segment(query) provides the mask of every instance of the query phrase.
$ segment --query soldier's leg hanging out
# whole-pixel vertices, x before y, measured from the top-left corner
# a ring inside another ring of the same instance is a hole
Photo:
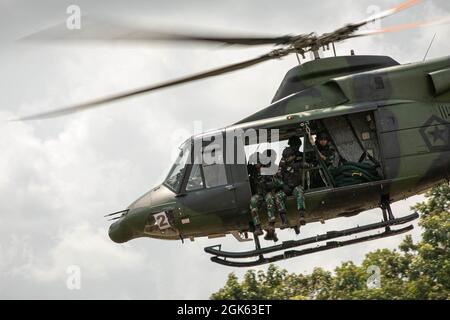
[[[259,208],[261,207],[262,197],[259,195],[253,195],[250,201],[250,210],[253,222],[255,228],[254,233],[255,236],[259,236],[263,234],[259,217]]]
[[[283,229],[287,228],[289,224],[286,215],[286,195],[284,191],[280,191],[275,194],[275,201],[276,207],[281,219],[282,225],[281,229]]]
[[[265,199],[266,206],[267,210],[268,220],[269,224],[265,238],[265,240],[272,240],[276,242],[278,241],[275,230],[275,220],[276,222],[275,213],[275,202],[273,194],[270,192],[266,194]]]
[[[302,186],[298,186],[294,189],[293,194],[296,200],[297,205],[297,209],[299,213],[302,224],[304,223],[305,213],[306,207],[305,205],[304,190]]]
[[[265,201],[267,209],[268,221],[270,224],[274,224],[276,220],[275,215],[275,203],[273,194],[269,192],[270,193],[267,193],[265,197]]]

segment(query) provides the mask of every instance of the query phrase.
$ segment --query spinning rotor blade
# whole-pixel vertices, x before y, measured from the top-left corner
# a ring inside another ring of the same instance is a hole
[[[290,50],[281,49],[272,51],[267,54],[248,60],[223,67],[173,80],[154,85],[112,95],[90,101],[65,108],[24,117],[17,119],[18,121],[44,119],[65,115],[81,111],[97,107],[106,103],[111,102],[161,89],[198,80],[216,76],[238,70],[245,68],[273,59],[280,58],[290,53]]]
[[[387,17],[418,4],[422,0],[408,0],[398,5],[355,24],[349,24],[330,33],[326,33],[320,36],[313,34],[293,36],[289,35],[278,37],[222,37],[169,33],[156,33],[148,30],[138,29],[131,30],[131,32],[125,33],[120,29],[109,28],[97,29],[94,34],[89,31],[85,34],[66,30],[70,34],[68,39],[83,40],[109,40],[145,41],[153,39],[160,40],[212,42],[226,44],[253,45],[274,44],[282,47],[256,58],[173,80],[146,87],[104,97],[61,109],[23,117],[17,120],[34,120],[61,116],[97,107],[106,103],[117,101],[130,97],[198,80],[216,76],[249,67],[269,60],[283,57],[291,53],[304,53],[317,50],[322,46],[326,46],[334,42],[338,42],[355,37],[403,30],[421,26],[437,24],[436,22],[428,23],[419,23],[388,28],[384,29],[359,32],[360,28],[376,20]],[[61,39],[61,35],[56,27],[43,32],[46,37],[41,38],[41,32],[34,34],[24,40]],[[102,35],[110,35],[102,38]],[[115,36],[110,36],[115,32]],[[87,34],[87,38],[82,36]]]
[[[243,45],[247,46],[266,45],[282,45],[290,43],[293,39],[298,37],[290,35],[277,36],[261,35],[242,36],[234,35],[226,35],[190,32],[176,32],[157,30],[149,28],[127,25],[123,23],[114,22],[103,19],[94,19],[90,17],[83,18],[82,29],[68,29],[65,23],[56,25],[19,39],[20,41],[37,42],[69,41],[80,42],[106,42],[149,43],[153,41],[192,42],[216,43],[228,45]]]
[[[381,34],[386,33],[390,33],[419,28],[423,27],[427,27],[441,25],[450,23],[450,16],[445,18],[437,19],[435,20],[425,21],[413,23],[397,25],[386,28],[380,29],[362,31],[358,32],[351,36],[351,38],[365,36]]]
[[[232,45],[263,45],[267,44],[280,45],[291,45],[300,50],[309,46],[317,46],[326,45],[332,42],[345,40],[351,34],[363,26],[368,24],[374,21],[382,19],[407,9],[421,2],[423,0],[408,0],[392,8],[376,14],[356,24],[350,24],[331,33],[318,38],[311,34],[299,35],[295,36],[291,35],[287,35],[276,37],[218,37],[203,35],[167,33],[157,33],[149,31],[143,31],[143,35],[147,32],[147,39],[152,40],[187,41],[206,42],[214,42]],[[314,41],[319,42],[314,44]]]
[[[243,45],[247,46],[268,45],[293,45],[297,46],[311,38],[312,34],[296,35],[268,36],[231,36],[194,33],[183,33],[159,31],[140,27],[130,26],[102,19],[93,20],[91,16],[83,19],[83,26],[81,29],[69,30],[65,23],[56,25],[23,38],[20,40],[31,41],[87,41],[112,42],[110,41],[137,42],[164,41],[217,43],[229,45]],[[350,33],[354,32],[363,26],[372,22],[395,14],[421,2],[423,0],[408,0],[392,8],[376,14],[360,22],[351,24],[338,29],[332,33],[326,34],[327,38],[331,37],[336,41],[342,40]],[[323,40],[319,46],[324,45]]]
[[[374,21],[382,19],[407,9],[421,2],[423,0],[408,0],[392,8],[379,13],[375,14],[364,20],[356,24],[357,25],[365,25],[370,23]]]
[[[326,46],[332,43],[343,41],[347,39],[355,37],[359,29],[364,26],[377,20],[382,19],[397,13],[421,2],[421,0],[409,0],[392,8],[376,14],[358,23],[351,23],[344,26],[330,33],[326,33],[318,37],[314,45],[316,49],[322,46]],[[364,35],[371,35],[369,33]]]
[[[217,43],[229,45],[244,45],[248,46],[263,45],[281,45],[290,43],[295,36],[288,35],[275,37],[265,36],[221,36],[193,34],[182,34],[166,32],[153,32],[149,30],[147,31],[142,31],[143,38],[147,40],[179,41],[184,42],[198,42]]]

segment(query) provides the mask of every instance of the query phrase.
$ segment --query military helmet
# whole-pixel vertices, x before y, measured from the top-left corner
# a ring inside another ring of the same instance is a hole
[[[282,155],[284,159],[286,159],[290,157],[295,156],[296,154],[295,150],[290,147],[289,147],[284,150]]]
[[[323,132],[318,133],[317,137],[319,142],[321,140],[325,140],[329,141],[330,140],[328,134],[326,132],[322,131]]]

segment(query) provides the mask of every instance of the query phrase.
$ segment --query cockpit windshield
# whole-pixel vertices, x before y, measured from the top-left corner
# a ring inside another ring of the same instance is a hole
[[[191,141],[189,140],[182,144],[180,148],[180,152],[165,181],[165,183],[168,187],[177,192],[179,190],[184,174],[187,162],[189,158],[190,153]]]

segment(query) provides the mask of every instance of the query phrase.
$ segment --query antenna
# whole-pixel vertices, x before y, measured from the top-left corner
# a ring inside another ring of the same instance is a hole
[[[301,65],[301,62],[298,52],[296,52],[297,62],[298,60],[299,65]]]
[[[425,56],[424,55],[423,61],[425,61],[431,48],[434,41],[436,37],[437,33],[435,33],[427,50]]]
[[[316,49],[312,51],[313,53],[314,60],[319,60],[320,58],[320,56],[319,49]]]

